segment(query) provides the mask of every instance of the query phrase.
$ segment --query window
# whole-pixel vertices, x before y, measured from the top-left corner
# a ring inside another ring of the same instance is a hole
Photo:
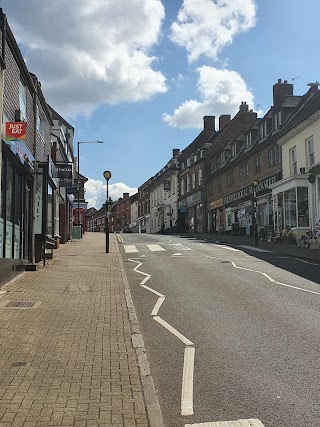
[[[228,187],[232,186],[234,183],[234,175],[233,171],[229,172],[228,172],[226,176],[227,186]]]
[[[222,189],[222,179],[220,176],[218,179],[218,185],[217,183],[218,189],[218,191],[221,191]]]
[[[297,190],[297,199],[298,221],[298,226],[301,227],[309,227],[309,214],[308,193],[308,188],[306,187],[298,187]]]
[[[232,144],[231,149],[231,156],[232,158],[236,157],[237,153],[236,144],[237,143]]]
[[[202,185],[202,169],[199,169],[198,174],[198,179],[199,185]]]
[[[194,172],[192,175],[192,189],[195,189],[196,185],[196,175]]]
[[[260,139],[264,139],[267,135],[267,122],[265,121],[264,123],[259,126],[259,135]]]
[[[273,146],[268,152],[268,162],[269,166],[273,166],[280,163],[281,161],[281,147],[277,145]]]
[[[26,88],[22,83],[20,80],[19,85],[19,100],[20,110],[24,119],[28,118],[26,116]]]
[[[181,180],[181,195],[184,195],[185,193],[185,181],[183,177]]]
[[[187,185],[186,192],[188,193],[190,190],[190,177],[191,176],[187,175]]]
[[[297,174],[297,164],[296,151],[296,147],[294,147],[289,151],[290,165],[290,174],[291,176]]]
[[[312,135],[311,137],[306,140],[306,144],[307,160],[307,166],[310,168],[315,162],[314,144],[314,140]]]
[[[261,155],[260,153],[257,157],[256,155],[255,162],[255,173],[257,173],[261,171]]]
[[[45,138],[45,122],[43,118],[41,116],[39,112],[39,108],[37,108],[37,129],[39,133],[43,140],[44,142]]]
[[[275,131],[279,129],[281,125],[281,112],[279,112],[274,115],[274,129]]]
[[[242,180],[248,177],[249,171],[248,162],[247,162],[243,164],[242,164],[239,169],[239,176],[240,180]]]
[[[250,133],[246,135],[245,140],[245,149],[247,149],[251,147],[252,145],[252,134]]]

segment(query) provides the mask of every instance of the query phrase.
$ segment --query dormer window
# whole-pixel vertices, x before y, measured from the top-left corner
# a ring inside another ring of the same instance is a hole
[[[194,164],[197,160],[197,155],[195,153],[194,157],[193,162],[194,160]]]
[[[265,121],[264,123],[259,126],[259,135],[260,139],[262,139],[266,138],[267,134],[267,122]]]
[[[274,130],[278,130],[280,128],[281,124],[281,113],[280,111],[274,115]]]
[[[251,131],[250,133],[246,135],[245,142],[245,149],[249,149],[252,145],[252,136]]]
[[[232,158],[236,157],[237,153],[236,143],[235,143],[231,145],[231,156]]]

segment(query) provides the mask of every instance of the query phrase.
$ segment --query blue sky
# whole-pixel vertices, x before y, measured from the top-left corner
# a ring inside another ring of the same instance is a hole
[[[301,2],[285,0],[74,0],[27,0],[1,0],[3,10],[22,50],[29,70],[38,76],[47,101],[75,127],[75,141],[104,140],[104,144],[81,144],[80,172],[88,178],[86,197],[90,206],[101,207],[105,197],[105,184],[102,174],[107,169],[113,173],[108,187],[110,195],[116,200],[124,192],[134,193],[139,185],[158,172],[170,158],[173,148],[185,149],[202,129],[204,115],[236,114],[240,101],[245,101],[261,115],[272,105],[272,87],[280,77],[294,83],[294,93],[298,95],[307,92],[307,83],[319,80],[318,25],[320,2],[313,0]]]

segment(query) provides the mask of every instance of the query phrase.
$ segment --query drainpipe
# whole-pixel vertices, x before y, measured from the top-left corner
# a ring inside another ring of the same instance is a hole
[[[6,16],[7,15],[3,14],[1,7],[0,12],[2,16],[2,50],[1,54],[0,75],[0,189],[2,186],[2,131],[2,126],[3,106],[4,83],[5,65],[5,58],[6,36],[6,31],[7,21]],[[1,190],[0,193],[0,206],[2,205],[1,194]]]
[[[33,80],[34,85],[33,98],[33,154],[34,159],[35,157],[34,168],[34,178],[32,196],[33,199],[32,204],[33,209],[32,210],[32,234],[31,255],[31,261],[34,266],[35,262],[35,238],[36,222],[35,224],[36,218],[36,191],[37,169],[36,144],[36,140],[37,118],[37,89],[36,84]]]

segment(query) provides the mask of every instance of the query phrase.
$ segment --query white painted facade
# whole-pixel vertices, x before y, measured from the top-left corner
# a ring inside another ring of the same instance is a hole
[[[310,232],[314,235],[319,227],[320,215],[320,111],[316,111],[315,113],[284,135],[278,142],[282,149],[282,161],[283,179],[272,186],[273,203],[274,207],[275,231],[279,234],[283,228],[290,228],[297,240]],[[311,182],[310,176],[314,178],[314,182]]]
[[[138,216],[138,200],[136,200],[132,203],[131,204],[131,218],[129,228],[134,232],[138,232],[138,220],[137,222]]]

